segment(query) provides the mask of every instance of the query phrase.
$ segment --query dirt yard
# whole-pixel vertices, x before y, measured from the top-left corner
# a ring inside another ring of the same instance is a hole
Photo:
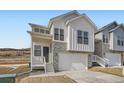
[[[28,77],[21,80],[20,83],[75,83],[77,82],[68,77],[64,75],[59,75],[61,76],[51,76],[37,77]]]
[[[17,74],[26,72],[30,71],[30,69],[28,65],[21,65],[23,66],[19,66],[12,68],[14,67],[7,66],[9,67],[5,66],[0,66],[0,74]]]
[[[118,66],[118,68],[114,68],[106,67],[107,68],[99,67],[93,67],[88,70],[96,72],[101,72],[115,75],[120,76],[124,76],[122,74],[123,68],[119,68]]]

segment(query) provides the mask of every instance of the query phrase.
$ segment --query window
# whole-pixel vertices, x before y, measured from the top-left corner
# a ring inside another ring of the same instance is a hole
[[[77,43],[80,44],[88,44],[89,40],[88,36],[88,32],[84,32],[80,30],[78,30],[77,33]]]
[[[60,29],[60,40],[63,41],[64,41],[64,29]]]
[[[105,35],[103,35],[103,41],[105,44]]]
[[[82,31],[78,30],[77,33],[77,40],[78,44],[83,44],[83,40]]]
[[[50,31],[46,30],[46,34],[49,34],[49,32]]]
[[[60,29],[56,28],[54,30],[54,40],[59,40],[59,30]]]
[[[104,34],[103,36],[103,41],[104,43],[108,43],[108,39]]]
[[[88,32],[84,32],[84,44],[88,44],[88,40],[89,42],[88,37]]]
[[[44,33],[44,30],[42,29],[40,29],[40,33]]]
[[[123,37],[118,36],[117,43],[118,46],[124,46],[124,44]]]
[[[120,47],[120,40],[117,40],[117,43]]]
[[[34,32],[39,32],[39,28],[34,28]]]
[[[41,46],[39,45],[34,45],[34,56],[41,56]]]
[[[106,43],[108,43],[108,38],[106,36]]]
[[[60,29],[56,28],[54,30],[54,40],[59,40],[64,41],[64,29]]]
[[[121,43],[122,47],[124,44],[122,40]]]

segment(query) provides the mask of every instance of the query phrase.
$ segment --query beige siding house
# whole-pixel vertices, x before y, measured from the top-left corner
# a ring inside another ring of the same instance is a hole
[[[123,65],[122,63],[123,59],[122,61],[122,55],[124,51],[124,28],[122,24],[118,24],[118,23],[114,21],[114,22],[111,23],[105,26],[100,29],[99,30],[99,31],[95,33],[95,54],[103,58],[105,58],[109,60],[110,61],[108,65],[111,66],[119,66]]]
[[[30,23],[29,25],[31,26],[32,30],[27,32],[30,33],[31,37],[31,68],[34,69],[41,66],[44,62],[45,60],[46,64],[52,64],[56,72],[57,71],[76,70],[83,69],[81,70],[85,69],[84,70],[88,68],[88,57],[89,55],[94,53],[94,33],[97,32],[97,29],[95,25],[86,14],[81,14],[76,11],[72,11],[65,14],[55,17],[51,19],[50,20],[47,27],[40,25]]]

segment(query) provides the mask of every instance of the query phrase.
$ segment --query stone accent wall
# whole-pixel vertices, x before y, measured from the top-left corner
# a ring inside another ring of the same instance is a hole
[[[95,50],[94,54],[99,56],[102,57],[102,41],[100,40],[95,40]]]
[[[95,53],[93,54],[100,56],[100,57],[104,57],[105,55],[105,53],[113,52],[114,51],[110,51],[109,46],[109,44],[106,44],[101,41],[102,40],[95,40]]]
[[[59,53],[63,53],[66,52],[67,44],[68,43],[58,42],[53,42],[53,46],[52,44],[53,50],[53,65],[56,72],[58,69],[58,63],[59,59],[58,55]]]
[[[102,43],[102,57],[105,57],[105,53],[109,53],[110,52],[109,45],[110,44],[106,44]]]

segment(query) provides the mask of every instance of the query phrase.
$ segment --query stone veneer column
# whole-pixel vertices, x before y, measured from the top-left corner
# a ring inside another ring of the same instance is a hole
[[[53,42],[52,46],[53,48],[53,64],[55,71],[58,71],[58,67],[59,57],[59,53],[63,53],[66,52],[67,44],[68,43],[60,42]]]

